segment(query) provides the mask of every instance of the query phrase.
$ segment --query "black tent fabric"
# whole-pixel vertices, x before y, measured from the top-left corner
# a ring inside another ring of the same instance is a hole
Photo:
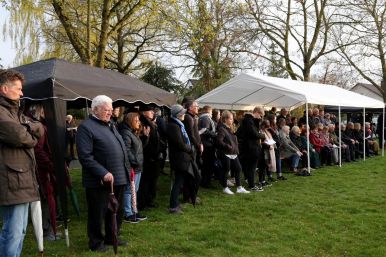
[[[170,106],[176,102],[176,96],[173,94],[153,86],[133,77],[116,72],[111,70],[107,70],[82,64],[69,62],[61,59],[53,58],[52,59],[44,60],[21,66],[14,68],[24,74],[26,81],[23,87],[23,92],[25,97],[33,100],[42,100],[50,98],[57,98],[68,101],[74,101],[80,98],[85,98],[90,100],[98,95],[107,95],[115,101],[124,101],[128,103],[132,103],[136,101],[140,101],[146,104],[152,103],[159,106]]]
[[[60,198],[60,204],[63,214],[65,230],[67,227],[67,202],[65,158],[65,120],[68,103],[72,103],[71,107],[83,108],[89,105],[91,99],[98,95],[106,95],[113,99],[115,106],[127,104],[149,104],[164,107],[170,106],[176,102],[176,97],[175,95],[150,85],[137,79],[114,71],[97,68],[82,64],[74,63],[54,58],[52,59],[44,60],[14,68],[20,72],[25,76],[26,81],[23,86],[24,99],[30,104],[38,102],[43,104],[46,117],[48,131],[48,135],[53,156],[54,167],[56,173]],[[69,240],[65,241],[69,246]]]

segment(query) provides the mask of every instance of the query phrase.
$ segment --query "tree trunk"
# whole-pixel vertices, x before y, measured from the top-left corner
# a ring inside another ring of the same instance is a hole
[[[95,66],[99,67],[104,68],[105,64],[105,56],[107,43],[107,39],[109,23],[109,19],[110,15],[109,16],[110,11],[110,7],[111,1],[109,0],[104,0],[103,4],[102,15],[101,25],[101,29],[98,46],[97,49],[97,60]]]

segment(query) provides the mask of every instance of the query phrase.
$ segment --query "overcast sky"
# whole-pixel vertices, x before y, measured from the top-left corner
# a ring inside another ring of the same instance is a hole
[[[1,59],[0,64],[2,64],[5,68],[14,67],[13,63],[16,52],[15,49],[12,48],[10,39],[9,39],[8,35],[4,34],[2,34],[0,40],[0,57]],[[8,13],[5,9],[5,8],[0,5],[0,28],[2,32],[5,21],[6,23],[8,19],[9,18]]]

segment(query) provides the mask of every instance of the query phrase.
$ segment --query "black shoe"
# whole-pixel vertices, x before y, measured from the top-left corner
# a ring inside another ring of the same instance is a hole
[[[107,246],[103,244],[100,245],[100,246],[94,249],[91,249],[91,251],[96,252],[107,252],[109,250]]]
[[[137,220],[142,221],[147,220],[147,216],[143,215],[139,214],[141,213],[136,213],[135,217],[136,217]]]
[[[120,246],[126,246],[129,244],[127,243],[129,242],[118,239],[117,245]],[[104,243],[106,244],[104,245],[113,245],[113,242],[108,241]]]
[[[261,183],[261,186],[264,187],[268,187],[272,186],[272,184],[266,181],[265,181]]]
[[[283,176],[280,176],[276,179],[281,180],[286,180],[288,179]]]
[[[252,192],[260,192],[265,190],[260,186],[256,186],[256,185],[253,187],[248,189]]]
[[[278,182],[277,181],[275,178],[271,177],[270,178],[269,176],[268,181],[272,183],[274,182]]]
[[[140,222],[140,220],[133,215],[129,215],[131,216],[124,217],[123,220],[125,222],[135,224]]]

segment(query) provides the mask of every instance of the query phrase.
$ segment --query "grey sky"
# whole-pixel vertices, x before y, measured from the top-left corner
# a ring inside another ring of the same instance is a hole
[[[6,34],[1,36],[0,41],[0,56],[1,60],[0,62],[5,68],[14,67],[13,63],[16,52],[12,47],[11,42],[9,37]],[[9,18],[7,10],[5,10],[5,8],[0,5],[0,29],[2,30],[4,23],[7,22],[8,18]]]

